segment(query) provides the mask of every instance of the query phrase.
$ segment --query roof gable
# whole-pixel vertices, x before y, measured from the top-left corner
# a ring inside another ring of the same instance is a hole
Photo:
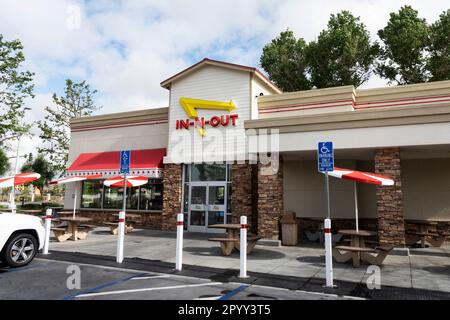
[[[175,81],[185,77],[202,68],[209,65],[240,71],[248,72],[255,75],[259,79],[276,93],[282,93],[282,91],[263,74],[256,68],[220,61],[205,58],[199,62],[185,69],[171,77],[161,82],[161,86],[169,90],[170,90],[171,84]]]

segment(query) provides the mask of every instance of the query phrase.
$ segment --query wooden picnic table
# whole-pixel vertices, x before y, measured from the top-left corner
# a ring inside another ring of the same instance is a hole
[[[138,219],[142,217],[140,214],[126,213],[126,217],[125,224],[126,224],[125,233],[132,232],[134,229],[136,221],[132,220],[134,219]],[[118,220],[115,222],[105,222],[104,224],[110,227],[111,234],[116,235],[118,234],[118,224],[119,226]],[[112,216],[119,217],[119,213],[113,213]]]
[[[361,254],[363,252],[370,252],[374,250],[366,247],[366,237],[372,237],[377,235],[377,233],[373,231],[363,230],[343,229],[345,230],[339,230],[338,233],[344,236],[350,236],[351,241],[350,242],[350,246],[346,247],[347,246],[337,246],[336,248],[344,250],[348,250],[348,257],[352,256],[351,257],[354,267],[359,267],[362,259]],[[337,252],[334,252],[336,259]],[[342,259],[347,259],[347,257],[342,257]]]
[[[427,240],[432,246],[440,247],[445,240],[445,236],[430,232],[430,227],[436,227],[440,224],[450,226],[450,221],[443,219],[421,220],[410,219],[412,220],[406,220],[406,223],[416,225],[418,229],[417,231],[406,230],[406,234],[408,235],[407,240],[407,245],[412,245],[420,240],[421,245],[422,249],[426,247]],[[445,233],[448,233],[448,227],[447,229]]]
[[[92,221],[92,219],[91,218],[83,217],[62,217],[59,221],[64,221],[68,223],[68,229],[66,233],[66,236],[70,239],[74,241],[82,240],[85,239],[88,231],[84,230],[80,233],[79,227],[81,224]]]
[[[228,238],[239,238],[240,234],[240,230],[241,226],[240,224],[215,224],[213,225],[209,225],[208,228],[225,229],[228,235]]]
[[[209,238],[208,241],[219,241],[221,246],[222,252],[225,256],[230,255],[233,249],[240,250],[240,234],[241,224],[216,224],[214,225],[209,225],[208,228],[225,229],[227,232],[227,238]],[[247,253],[250,254],[260,237],[248,234],[247,239]]]

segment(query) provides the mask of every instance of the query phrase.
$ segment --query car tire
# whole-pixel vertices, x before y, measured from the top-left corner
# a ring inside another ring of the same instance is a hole
[[[37,253],[38,249],[38,242],[35,236],[27,233],[18,233],[20,234],[13,235],[8,241],[4,247],[4,250],[2,260],[5,263],[9,266],[14,268],[24,266],[30,263],[33,259]]]

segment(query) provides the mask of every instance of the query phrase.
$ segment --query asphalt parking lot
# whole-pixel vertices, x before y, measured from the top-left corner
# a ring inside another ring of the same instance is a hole
[[[0,269],[0,300],[20,299],[27,300],[43,299],[48,300],[172,300],[308,300],[352,299],[352,298],[328,294],[316,293],[261,286],[234,282],[226,283],[199,278],[134,270],[119,268],[40,259],[35,259],[31,264],[25,267],[16,269]]]

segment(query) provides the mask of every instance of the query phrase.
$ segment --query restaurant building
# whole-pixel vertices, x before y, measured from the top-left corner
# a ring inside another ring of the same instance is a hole
[[[267,240],[280,240],[280,217],[286,211],[295,211],[300,234],[306,230],[315,230],[325,214],[324,177],[317,170],[317,142],[333,140],[335,151],[335,166],[384,174],[392,177],[396,184],[391,187],[378,187],[371,185],[357,184],[357,193],[361,228],[377,231],[381,243],[403,245],[409,220],[450,219],[450,81],[444,81],[370,89],[356,89],[352,86],[283,93],[256,68],[205,59],[160,83],[170,93],[167,107],[72,119],[68,175],[102,174],[105,178],[119,174],[119,150],[131,150],[131,174],[149,176],[148,184],[128,190],[127,211],[141,214],[140,225],[151,228],[173,231],[176,227],[176,213],[185,213],[187,230],[197,232],[214,232],[208,226],[213,224],[238,221],[239,216],[247,215],[251,230]],[[105,187],[101,180],[90,180],[66,185],[65,208],[73,208],[73,195],[78,194],[76,207],[81,213],[94,218],[99,222],[111,219],[111,213],[122,208],[122,189]],[[330,178],[331,212],[334,230],[345,227],[355,227],[353,182]]]

